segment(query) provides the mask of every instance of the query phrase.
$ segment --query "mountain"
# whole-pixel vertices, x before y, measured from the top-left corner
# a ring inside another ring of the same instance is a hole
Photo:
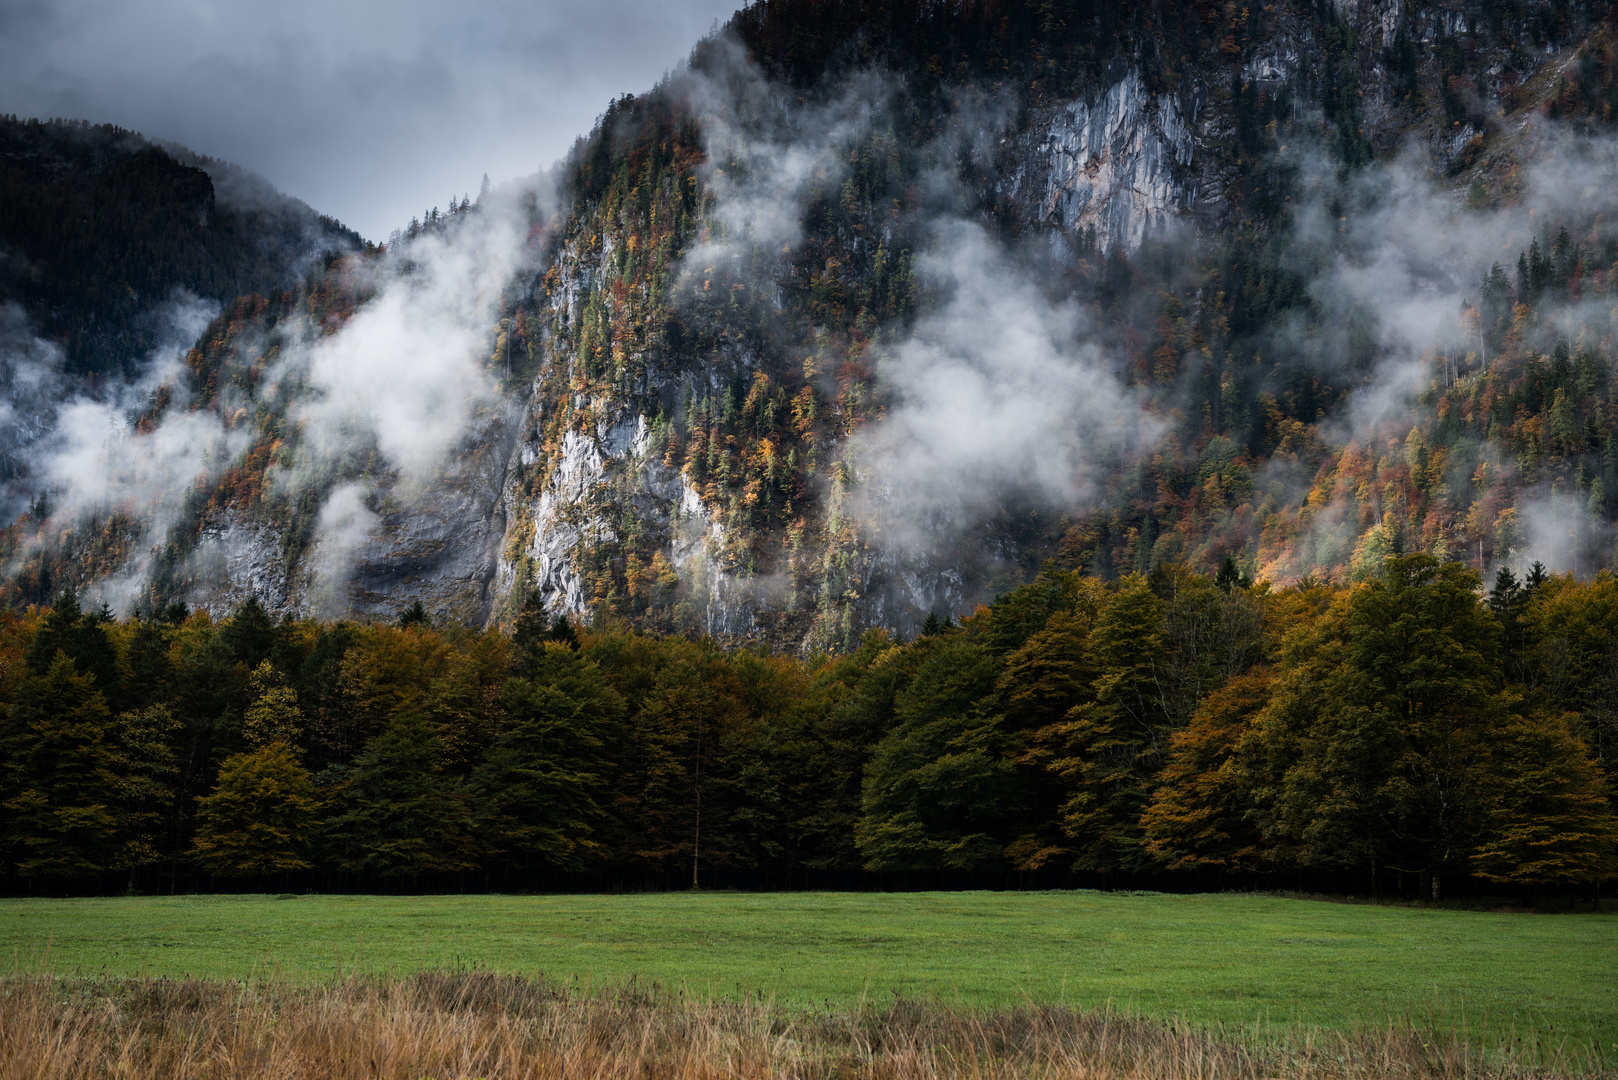
[[[931,613],[959,612],[1029,580],[1049,561],[1108,577],[1177,562],[1269,580],[1365,576],[1389,553],[1419,549],[1486,570],[1538,560],[1583,574],[1612,566],[1618,484],[1613,365],[1613,31],[1606,6],[1575,3],[1109,4],[759,1],[738,14],[650,93],[617,99],[558,169],[415,222],[385,247],[326,260],[293,286],[241,288],[125,431],[68,439],[38,471],[56,479],[48,502],[7,530],[8,599],[40,602],[71,580],[126,608],[181,600],[222,610],[255,593],[274,611],[390,617],[418,598],[439,619],[505,623],[529,594],[560,610],[806,649],[847,647],[873,624],[911,635]],[[177,216],[153,213],[150,236],[182,235]],[[80,327],[106,302],[89,288]]]
[[[0,117],[0,249],[3,253],[0,301],[18,303],[37,323],[43,336],[61,346],[68,373],[106,378],[131,371],[134,363],[156,344],[152,314],[178,290],[218,302],[295,283],[322,252],[347,253],[364,245],[357,233],[276,191],[259,176],[177,146],[155,144],[130,131],[78,122],[22,120]]]
[[[36,503],[50,483],[30,474],[30,464],[56,428],[59,406],[82,395],[107,401],[147,371],[153,351],[178,339],[187,344],[224,302],[297,283],[321,260],[356,251],[364,245],[357,233],[278,192],[256,175],[174,145],[159,145],[123,128],[81,122],[24,120],[0,116],[0,401],[7,428],[0,436],[0,511],[23,499]]]

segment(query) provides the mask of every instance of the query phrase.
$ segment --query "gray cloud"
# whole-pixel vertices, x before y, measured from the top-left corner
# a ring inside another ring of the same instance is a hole
[[[497,180],[533,173],[560,158],[614,95],[645,90],[687,54],[694,41],[735,8],[735,0],[602,0],[588,4],[486,0],[454,6],[417,0],[289,0],[280,4],[175,3],[171,0],[9,0],[0,6],[0,110],[26,116],[67,116],[117,124],[255,169],[291,194],[377,239],[455,193],[475,192],[484,171]]]

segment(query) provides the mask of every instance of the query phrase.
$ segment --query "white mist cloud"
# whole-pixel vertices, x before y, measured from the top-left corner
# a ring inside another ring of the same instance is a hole
[[[55,350],[38,341],[18,351],[19,334],[26,336],[26,321],[16,309],[4,316],[8,337],[0,349],[0,369],[11,373],[0,408],[12,415],[5,429],[17,446],[24,473],[9,485],[8,495],[18,508],[41,492],[47,493],[52,524],[72,525],[84,516],[118,512],[145,524],[147,540],[162,538],[179,513],[186,493],[198,477],[217,475],[247,448],[246,433],[229,431],[215,414],[186,411],[180,369],[182,356],[218,311],[214,304],[179,292],[155,314],[160,346],[144,359],[138,376],[127,382],[110,384],[94,396],[82,394],[63,400]],[[92,591],[122,611],[151,565],[151,544],[138,544],[129,563],[114,577]],[[137,435],[130,422],[160,386],[168,387],[172,403],[164,422],[151,432]]]
[[[316,525],[310,564],[314,581],[314,600],[329,614],[341,614],[347,606],[342,597],[342,590],[347,583],[357,556],[376,526],[379,519],[367,504],[371,494],[365,486],[355,483],[339,485],[329,494],[321,509]]]
[[[329,492],[320,511],[313,567],[330,604],[352,571],[352,557],[380,519],[365,505],[378,492],[405,506],[427,489],[500,398],[499,372],[490,369],[490,353],[502,298],[527,254],[527,197],[551,206],[553,191],[544,185],[504,188],[485,198],[475,210],[456,216],[442,232],[430,231],[397,247],[372,273],[376,293],[332,334],[286,342],[268,381],[297,389],[289,413],[304,437],[293,469],[272,471],[271,482],[276,489],[295,489],[329,475],[339,460],[357,450],[376,450],[380,473],[360,485],[345,483]]]
[[[498,398],[498,384],[485,366],[500,299],[522,257],[525,229],[514,204],[491,204],[486,210],[459,216],[447,236],[425,233],[395,258],[409,261],[409,271],[388,276],[384,266],[378,294],[365,304],[336,333],[290,351],[274,377],[301,375],[313,397],[297,405],[295,414],[319,453],[336,454],[352,444],[357,434],[374,437],[377,448],[410,486],[424,484],[466,433],[474,413]]]
[[[1031,500],[1067,510],[1092,497],[1100,467],[1156,439],[1161,425],[1143,412],[1141,398],[1124,388],[1079,305],[1049,300],[1026,263],[966,218],[973,200],[962,179],[962,169],[993,154],[998,135],[1015,115],[1006,99],[963,91],[940,135],[920,150],[921,174],[910,190],[916,201],[889,225],[928,245],[913,262],[933,305],[900,344],[872,346],[884,414],[862,427],[839,449],[854,481],[849,507],[878,547],[898,552],[947,542],[1011,500]],[[692,75],[687,92],[704,120],[709,163],[705,178],[714,198],[715,237],[686,256],[684,277],[689,284],[724,264],[759,275],[758,287],[774,288],[787,251],[800,240],[804,214],[814,198],[834,198],[847,174],[851,147],[887,126],[902,90],[873,71],[853,76],[838,92],[808,104],[762,77],[732,46],[720,41],[706,75]],[[875,247],[883,236],[859,239]]]
[[[1008,496],[1032,497],[1061,508],[1078,507],[1093,495],[1100,468],[1156,439],[1161,423],[1143,411],[1141,398],[1121,385],[1106,354],[1091,337],[1087,318],[1074,303],[1052,303],[1003,250],[976,224],[949,220],[939,225],[935,247],[917,262],[922,273],[945,299],[879,367],[879,376],[894,398],[886,417],[855,434],[848,451],[866,488],[869,517],[892,539],[904,544],[921,543],[940,526],[965,527],[970,516],[1000,506]]]
[[[61,390],[61,354],[55,345],[36,336],[23,309],[14,303],[0,304],[0,521],[8,524],[39,495],[39,480],[31,473],[30,460],[38,442],[51,431]]]

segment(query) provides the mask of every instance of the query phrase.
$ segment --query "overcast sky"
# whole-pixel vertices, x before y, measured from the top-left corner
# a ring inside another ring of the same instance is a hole
[[[0,0],[0,113],[109,122],[247,166],[283,189],[377,240],[424,210],[476,189],[485,171],[495,182],[535,172],[559,159],[615,95],[646,90],[741,0],[237,0]]]

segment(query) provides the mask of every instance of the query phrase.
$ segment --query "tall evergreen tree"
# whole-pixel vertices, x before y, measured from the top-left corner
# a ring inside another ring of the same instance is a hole
[[[596,833],[603,821],[602,798],[608,776],[608,746],[621,740],[625,709],[622,699],[607,683],[596,665],[563,644],[542,646],[526,663],[529,676],[508,681],[504,695],[506,723],[474,777],[480,827],[485,847],[506,863],[520,868],[583,869],[604,854]]]
[[[19,684],[0,745],[7,821],[6,847],[10,858],[24,877],[69,879],[91,877],[112,866],[118,852],[118,756],[105,697],[92,676],[79,674],[65,651],[59,649],[46,673],[26,678]]]
[[[477,866],[473,838],[473,820],[466,789],[459,781],[443,775],[438,768],[440,745],[425,715],[411,707],[394,716],[386,729],[355,759],[344,793],[347,811],[328,825],[341,868],[386,879],[417,878],[423,875],[473,869]]]
[[[924,654],[912,680],[895,698],[895,728],[873,749],[864,779],[864,813],[856,828],[856,839],[868,869],[878,870],[984,870],[1006,865],[1007,825],[1017,816],[1022,800],[1002,717],[996,713],[995,681],[1001,667],[988,648],[959,632],[922,638]]]
[[[60,596],[40,626],[27,656],[28,669],[37,675],[44,675],[53,665],[58,650],[72,659],[77,673],[95,678],[97,686],[110,703],[116,703],[120,693],[116,650],[101,619],[97,615],[82,611],[75,591],[70,585]]]

